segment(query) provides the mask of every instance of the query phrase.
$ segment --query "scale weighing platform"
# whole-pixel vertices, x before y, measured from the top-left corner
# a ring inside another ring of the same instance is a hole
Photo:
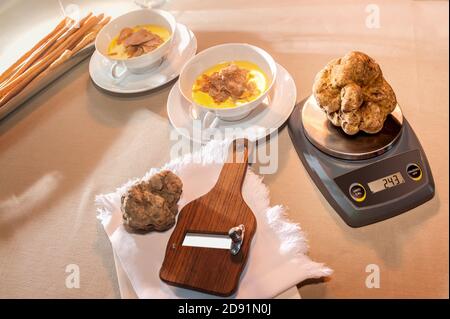
[[[325,198],[349,226],[358,227],[374,223],[398,215],[424,203],[433,197],[435,187],[431,171],[427,159],[418,139],[409,124],[403,116],[399,106],[388,116],[381,131],[376,134],[368,134],[361,132],[353,136],[346,135],[342,129],[331,124],[325,113],[317,104],[312,95],[304,104],[296,106],[288,121],[289,133],[298,154],[310,176]]]

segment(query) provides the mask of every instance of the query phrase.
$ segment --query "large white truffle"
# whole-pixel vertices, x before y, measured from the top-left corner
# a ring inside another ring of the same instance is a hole
[[[353,135],[361,131],[372,134],[377,133],[381,130],[387,117],[395,108],[397,103],[395,94],[391,87],[384,78],[380,67],[372,58],[365,54],[360,52],[353,51],[346,54],[344,57],[330,61],[316,76],[313,88],[313,93],[318,104],[326,113],[328,118],[333,125],[342,127],[343,131],[349,135]]]
[[[133,185],[122,197],[121,202],[121,206],[124,224],[128,230],[144,232],[155,230],[162,231],[169,229],[175,224],[175,218],[178,211],[178,206],[177,204],[182,192],[182,183],[179,177],[170,171],[163,171],[154,175],[147,181]]]

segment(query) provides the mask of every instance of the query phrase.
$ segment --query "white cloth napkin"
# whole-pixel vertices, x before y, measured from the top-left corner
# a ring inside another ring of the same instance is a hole
[[[116,270],[118,280],[118,284],[121,298],[124,299],[138,299],[138,298],[128,277],[124,271],[120,261],[114,251],[114,259]],[[301,299],[297,286],[294,286],[273,298],[277,299]]]
[[[255,174],[249,168],[242,189],[244,199],[256,216],[258,227],[253,239],[248,262],[242,274],[239,289],[233,298],[271,298],[276,296],[306,279],[329,276],[333,271],[322,264],[314,262],[306,255],[308,248],[305,237],[298,224],[290,222],[286,216],[286,209],[279,205],[269,207],[269,190],[262,182],[262,178]],[[143,178],[130,181],[112,193],[96,196],[98,216],[112,244],[113,249],[138,298],[208,298],[213,296],[191,290],[170,286],[161,281],[158,274],[165,254],[166,245],[173,228],[165,232],[153,232],[143,235],[127,233],[122,224],[122,214],[120,210],[120,197],[135,182],[148,179],[161,169],[152,168]],[[180,210],[187,203],[206,193],[214,186],[223,164],[223,150],[228,149],[226,141],[211,141],[198,152],[174,160],[160,168],[171,170],[180,177],[183,183],[183,193],[179,203]]]

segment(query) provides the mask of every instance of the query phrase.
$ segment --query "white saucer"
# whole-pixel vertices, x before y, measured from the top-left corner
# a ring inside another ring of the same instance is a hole
[[[118,93],[135,93],[147,91],[161,86],[169,82],[178,76],[183,66],[191,57],[195,55],[197,48],[197,41],[195,36],[192,31],[188,29],[185,25],[178,23],[174,36],[172,47],[167,55],[159,66],[146,73],[138,74],[129,74],[122,80],[118,82],[111,77],[110,72],[112,63],[103,57],[97,51],[92,55],[89,66],[89,72],[92,79],[96,85],[108,91]]]
[[[237,121],[227,121],[219,120],[217,125],[214,130],[219,130],[223,138],[227,129],[239,128],[243,130],[243,136],[250,138],[252,140],[258,140],[269,135],[279,128],[288,118],[292,112],[296,102],[297,92],[294,80],[285,68],[277,63],[277,74],[275,82],[268,99],[254,110],[246,117]],[[185,99],[180,92],[177,82],[172,88],[169,94],[167,104],[167,110],[169,119],[172,125],[181,135],[194,141],[204,143],[213,138],[206,132],[200,136],[194,136],[193,132],[194,122],[191,103]],[[212,129],[203,129],[207,131]]]

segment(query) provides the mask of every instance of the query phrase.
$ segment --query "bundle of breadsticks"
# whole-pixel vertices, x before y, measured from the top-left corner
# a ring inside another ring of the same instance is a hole
[[[110,17],[106,17],[102,14],[96,16],[91,13],[79,21],[66,17],[49,33],[5,71],[0,76],[0,108],[20,92],[33,81],[36,81],[45,76],[52,70],[63,63],[82,49],[93,42],[101,28],[109,22]]]

